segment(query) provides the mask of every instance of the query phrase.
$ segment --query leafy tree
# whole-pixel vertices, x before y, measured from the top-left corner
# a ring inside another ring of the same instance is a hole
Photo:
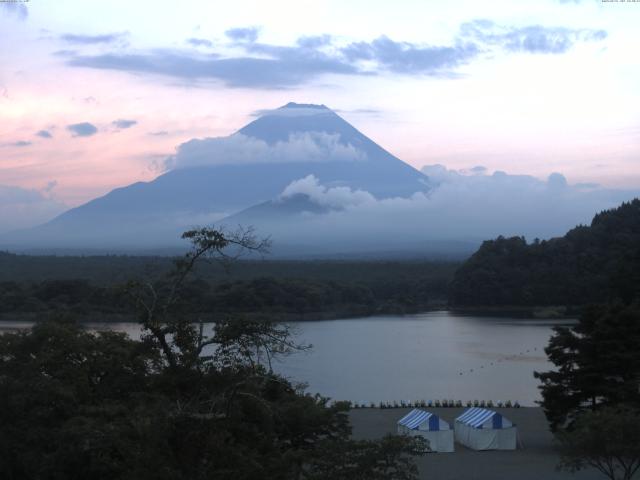
[[[541,380],[542,405],[553,430],[569,427],[585,411],[597,409],[602,406],[624,403],[640,406],[640,327],[640,307],[636,305],[625,306],[620,304],[612,306],[594,306],[586,309],[576,326],[569,328],[557,328],[545,351],[556,369],[548,372],[536,372],[535,376]]]
[[[50,478],[106,478],[110,475],[116,477],[121,468],[128,427],[133,430],[133,415],[141,414],[141,422],[149,413],[139,412],[141,397],[147,395],[158,356],[143,344],[127,339],[124,334],[112,332],[88,333],[66,320],[58,319],[37,324],[31,331],[0,335],[0,450],[0,477],[7,479]],[[144,402],[151,410],[153,401]]]
[[[402,480],[416,479],[417,471],[411,456],[423,450],[417,439],[400,437],[371,441],[351,441],[346,403],[333,403],[318,395],[311,395],[270,370],[270,361],[274,356],[292,353],[304,347],[292,342],[287,327],[267,322],[220,319],[211,335],[199,324],[194,324],[182,311],[186,301],[182,288],[197,262],[207,257],[225,263],[247,250],[264,251],[268,243],[255,238],[250,230],[227,234],[219,230],[199,229],[184,234],[194,247],[161,282],[130,284],[128,290],[138,310],[143,331],[142,342],[112,332],[90,333],[71,321],[58,320],[36,324],[30,331],[0,335],[0,477],[4,479],[165,479],[169,480],[250,479],[388,478]]]
[[[254,251],[262,254],[268,251],[269,243],[268,239],[258,239],[251,229],[240,229],[229,234],[219,230],[202,228],[184,232],[182,238],[191,241],[191,249],[185,256],[175,261],[174,269],[167,275],[167,281],[161,284],[132,282],[128,287],[139,313],[140,322],[145,332],[144,339],[158,347],[169,367],[175,370],[179,367],[189,368],[200,364],[200,355],[205,347],[214,343],[214,339],[204,338],[202,326],[198,332],[189,320],[180,310],[180,294],[185,281],[200,259],[212,259],[227,267],[232,262],[248,251]],[[229,249],[233,249],[231,254],[226,253]]]
[[[595,302],[620,301],[628,305],[636,298],[640,298],[640,199],[635,199],[616,208],[596,214],[589,226],[577,226],[562,237],[528,243],[523,237],[506,238],[501,236],[494,240],[486,241],[457,271],[450,289],[450,303],[457,305],[484,306],[534,306],[557,305],[582,306]]]
[[[563,432],[558,435],[561,445],[562,457],[560,467],[571,472],[575,472],[591,466],[612,480],[631,480],[636,472],[640,469],[640,413],[638,409],[606,407],[598,411],[586,413],[577,420],[572,430]]]
[[[426,450],[426,440],[421,437],[413,437],[414,444],[408,450],[406,437],[388,435],[383,438],[379,444],[366,441],[332,442],[323,442],[319,447],[320,453],[315,461],[313,470],[310,470],[305,478],[309,480],[322,480],[326,479],[343,480],[385,480],[389,479],[404,480],[411,480],[417,475],[418,471],[411,455],[418,455]]]

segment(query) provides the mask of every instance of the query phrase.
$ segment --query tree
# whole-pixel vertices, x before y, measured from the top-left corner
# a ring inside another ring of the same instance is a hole
[[[57,478],[118,478],[124,459],[128,430],[125,426],[139,414],[142,421],[149,415],[154,403],[151,398],[143,399],[150,391],[157,354],[139,342],[133,342],[120,333],[111,332],[89,333],[64,318],[55,318],[35,325],[31,330],[0,335],[0,451],[0,477],[4,479]]]
[[[198,332],[189,320],[180,310],[180,293],[185,281],[200,260],[215,260],[228,269],[229,264],[247,252],[266,253],[270,245],[269,239],[258,239],[252,229],[239,229],[233,232],[227,233],[223,230],[200,228],[184,232],[182,238],[190,241],[191,248],[184,257],[176,260],[174,268],[166,277],[165,282],[131,282],[127,288],[134,301],[145,335],[145,340],[154,344],[162,351],[164,359],[170,368],[175,370],[180,366],[188,368],[199,364],[200,355],[205,347],[212,344],[215,340],[204,338],[202,326]]]
[[[159,479],[176,480],[243,479],[277,479],[314,480],[322,478],[365,478],[416,479],[417,472],[412,456],[422,451],[418,439],[396,437],[373,441],[352,441],[347,412],[350,405],[307,393],[270,369],[271,358],[306,348],[293,343],[286,326],[255,320],[219,319],[212,334],[206,335],[202,324],[194,325],[182,311],[185,302],[180,290],[198,260],[209,257],[227,263],[245,250],[264,251],[267,242],[257,240],[249,230],[228,234],[218,230],[200,229],[185,233],[193,248],[162,281],[129,284],[129,292],[137,307],[144,332],[142,342],[112,332],[92,333],[69,321],[56,319],[35,325],[30,331],[0,335],[0,478],[11,480],[36,479]],[[238,248],[229,254],[227,248]]]
[[[562,451],[561,468],[573,472],[589,467],[595,468],[612,480],[631,480],[640,467],[640,411],[634,408],[620,407],[614,408],[606,407],[598,411],[587,412],[576,421],[573,430],[565,431],[558,435]]]
[[[326,479],[339,480],[410,480],[415,478],[418,472],[415,464],[411,455],[419,455],[427,450],[426,445],[428,441],[420,437],[407,437],[391,435],[386,435],[378,444],[367,441],[323,442],[319,447],[319,454],[315,460],[313,466],[306,474],[305,480],[322,480]]]
[[[499,238],[485,242],[457,271],[449,291],[451,303],[456,305],[479,306],[581,306],[594,302],[608,302],[617,301],[629,304],[640,297],[640,199],[635,199],[616,208],[596,214],[589,226],[577,226],[561,237],[528,244],[523,237]]]
[[[569,427],[585,411],[596,410],[602,406],[624,403],[640,406],[640,330],[640,307],[636,305],[615,305],[611,306],[593,306],[585,310],[576,326],[569,328],[557,328],[545,351],[556,369],[548,372],[536,372],[535,376],[541,380],[542,405],[553,431]]]

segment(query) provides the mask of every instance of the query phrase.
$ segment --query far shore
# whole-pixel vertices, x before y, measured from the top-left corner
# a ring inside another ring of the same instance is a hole
[[[517,425],[520,449],[513,451],[474,451],[455,443],[455,453],[431,453],[416,459],[421,479],[440,480],[558,480],[565,479],[588,480],[602,480],[602,474],[593,469],[587,470],[574,474],[555,470],[559,460],[559,455],[542,409],[538,407],[522,407],[520,408],[493,408]],[[409,412],[410,408],[381,409],[377,408],[361,408],[351,410],[348,415],[353,429],[352,436],[357,439],[376,439],[388,434],[396,434],[396,421]],[[463,412],[464,408],[428,408],[424,409],[436,414],[453,426],[454,419]]]
[[[466,315],[489,316],[506,316],[518,318],[539,319],[546,319],[550,320],[555,319],[561,320],[562,319],[576,319],[580,314],[583,307],[579,306],[564,306],[560,305],[552,306],[528,306],[506,305],[502,306],[488,305],[483,306],[450,306],[446,309],[452,313]]]
[[[564,307],[560,306],[550,307],[496,306],[452,307],[442,304],[435,305],[424,305],[418,308],[404,308],[379,310],[371,309],[349,309],[341,311],[297,312],[219,312],[211,314],[192,314],[194,322],[204,321],[205,323],[214,322],[216,318],[231,316],[243,317],[249,319],[265,319],[277,322],[297,322],[335,320],[376,317],[414,315],[442,311],[460,315],[466,315],[482,317],[508,317],[514,319],[561,320],[575,320],[579,315],[579,307]],[[126,323],[138,321],[134,314],[95,312],[79,312],[71,310],[52,310],[40,312],[13,312],[0,314],[0,322],[35,322],[61,314],[68,315],[82,323]]]

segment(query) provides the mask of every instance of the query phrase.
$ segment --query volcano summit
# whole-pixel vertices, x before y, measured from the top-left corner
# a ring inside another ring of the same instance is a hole
[[[212,223],[250,208],[276,199],[294,182],[311,176],[325,187],[367,192],[376,199],[408,196],[428,189],[428,180],[425,175],[389,153],[324,105],[290,103],[282,107],[264,112],[255,120],[228,137],[193,139],[178,146],[176,153],[165,161],[166,172],[150,182],[139,182],[120,188],[68,211],[41,226],[7,235],[0,242],[4,246],[20,245],[20,249],[84,249],[117,250],[173,247],[180,244],[179,236],[182,231],[195,225]]]

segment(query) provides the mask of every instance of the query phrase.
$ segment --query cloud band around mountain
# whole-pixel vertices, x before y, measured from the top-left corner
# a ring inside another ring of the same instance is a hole
[[[305,212],[281,225],[274,223],[257,224],[256,228],[266,228],[277,239],[288,243],[318,241],[331,231],[333,241],[357,242],[371,237],[392,249],[399,238],[411,238],[417,242],[435,240],[480,240],[499,236],[525,235],[531,241],[534,237],[547,238],[560,235],[576,225],[589,223],[595,212],[614,207],[639,195],[640,191],[605,189],[597,186],[569,185],[562,174],[553,173],[544,181],[528,175],[513,175],[498,171],[489,175],[481,168],[475,168],[467,172],[449,170],[440,164],[423,168],[430,181],[430,189],[405,198],[376,198],[368,192],[343,186],[335,187],[322,185],[316,177],[310,176],[291,182],[274,202],[276,204],[303,194],[313,203],[328,208],[321,213]],[[293,221],[296,226],[295,233],[289,228]]]
[[[222,137],[199,139],[193,139],[180,145],[177,150],[176,154],[168,158],[165,163],[165,169],[187,168],[196,166],[233,165],[268,163],[315,162],[338,161],[361,161],[366,159],[366,155],[352,145],[341,142],[339,135],[322,132],[300,132],[291,134],[287,141],[277,142],[271,145],[262,140],[237,133],[227,137]]]

